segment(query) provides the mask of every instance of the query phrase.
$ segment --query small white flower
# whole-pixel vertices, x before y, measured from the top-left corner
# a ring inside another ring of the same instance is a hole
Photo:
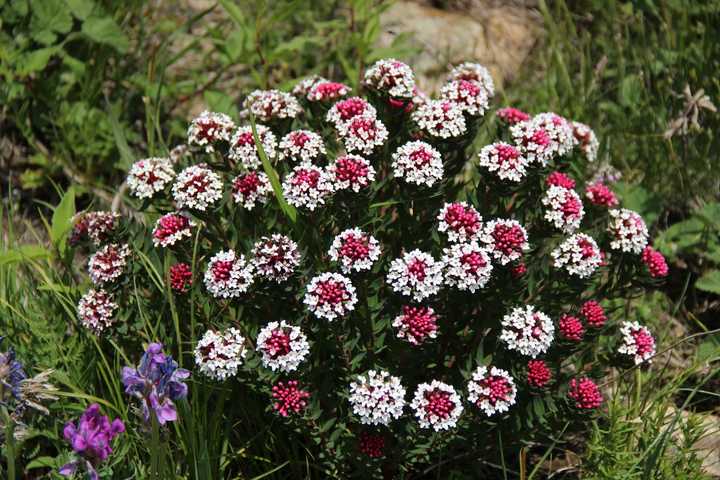
[[[484,366],[479,366],[473,374],[472,378],[468,384],[468,401],[474,404],[479,408],[489,417],[499,413],[503,413],[508,411],[510,406],[516,404],[516,397],[517,389],[513,379],[507,371],[493,366],[489,370]]]
[[[464,410],[461,399],[453,387],[437,380],[434,380],[430,383],[423,383],[418,386],[411,404],[419,423],[422,428],[431,428],[437,431],[447,430],[455,427],[459,418]]]
[[[169,159],[165,158],[152,157],[135,162],[130,169],[126,181],[131,193],[138,198],[145,199],[151,198],[157,193],[163,191],[168,184],[172,181],[175,175],[172,165]]]
[[[288,203],[299,208],[306,208],[313,212],[319,205],[324,205],[326,200],[334,191],[331,177],[324,169],[308,164],[295,166],[293,170],[285,179],[282,186],[285,197]]]
[[[88,272],[93,283],[98,286],[102,286],[106,284],[114,281],[121,276],[127,265],[127,259],[131,253],[128,244],[117,245],[119,244],[108,244],[103,247],[92,255],[88,263]]]
[[[453,68],[448,77],[448,81],[466,80],[476,82],[485,90],[488,98],[492,98],[495,92],[493,79],[487,68],[480,64],[469,62],[465,62]]]
[[[572,122],[573,132],[575,139],[579,143],[581,151],[589,162],[594,162],[597,158],[599,147],[599,142],[595,133],[589,126],[579,122]]]
[[[386,371],[381,371],[370,370],[365,374],[357,376],[355,381],[350,383],[350,392],[349,401],[352,407],[353,413],[359,417],[361,423],[367,425],[388,425],[392,420],[397,419],[401,416],[405,405],[405,399],[406,389],[402,386],[400,378],[392,376]]]
[[[487,222],[480,236],[480,240],[485,246],[494,259],[505,265],[518,259],[522,256],[523,252],[529,250],[528,236],[526,231],[520,223],[514,220],[500,219],[496,219]]]
[[[240,163],[245,169],[252,170],[259,168],[261,165],[261,161],[255,141],[251,126],[244,126],[238,128],[231,139],[228,157],[233,160]],[[275,158],[277,141],[275,136],[269,128],[260,124],[256,124],[256,130],[263,149],[268,159],[271,161]]]
[[[436,260],[429,254],[416,249],[410,252],[406,252],[401,258],[396,259],[391,263],[387,277],[387,282],[395,292],[403,295],[410,296],[419,302],[438,293],[443,281],[443,276],[442,272],[443,266],[442,262]]]
[[[608,230],[611,236],[611,241],[610,245],[612,249],[618,250],[629,253],[640,254],[647,245],[649,236],[647,227],[644,221],[640,215],[633,211],[628,209],[614,209],[609,211],[610,219],[610,223]]]
[[[186,208],[204,211],[222,198],[222,183],[219,176],[202,163],[185,168],[178,176],[172,188],[174,200],[178,209],[182,209]]]
[[[252,262],[258,274],[269,280],[279,283],[286,281],[294,272],[299,265],[301,256],[296,243],[286,236],[279,234],[274,234],[269,237],[265,236],[261,237],[255,244],[253,248],[253,258]]]
[[[544,312],[536,311],[533,305],[527,305],[523,307],[516,307],[503,317],[500,339],[506,346],[508,350],[516,351],[523,355],[534,358],[547,352],[554,338],[554,326],[552,321]]]
[[[290,325],[283,321],[279,322],[271,322],[267,325],[259,332],[257,340],[257,351],[261,353],[263,366],[270,368],[273,371],[290,372],[296,370],[309,353],[309,346],[306,336],[299,327]]]
[[[345,316],[354,309],[357,302],[356,290],[349,279],[341,274],[333,273],[324,273],[311,279],[304,298],[304,303],[313,314],[318,318],[324,318],[331,322],[339,317]]]
[[[478,117],[484,115],[489,106],[487,93],[481,85],[476,82],[465,80],[453,80],[444,85],[441,90],[441,98],[452,102],[458,105],[463,112],[473,117]]]
[[[242,365],[247,353],[245,345],[245,339],[237,328],[231,327],[226,330],[217,332],[213,330],[208,330],[199,341],[194,351],[195,362],[202,374],[217,381],[222,381],[237,375],[238,368]]]
[[[553,264],[556,269],[564,268],[568,274],[576,276],[583,279],[588,277],[593,274],[603,261],[597,244],[593,238],[585,234],[580,233],[571,236],[564,241],[550,253],[554,260]]]
[[[572,233],[579,228],[585,212],[580,196],[573,190],[561,186],[551,185],[545,193],[542,199],[542,204],[547,207],[545,210],[544,218],[556,228],[565,233]]]
[[[639,365],[646,362],[651,363],[656,351],[656,342],[650,331],[647,327],[641,325],[637,322],[624,321],[620,329],[622,337],[620,346],[618,348],[618,352],[631,357],[636,365]]]
[[[231,133],[235,128],[235,124],[227,114],[204,111],[199,116],[192,120],[187,132],[188,140],[188,145],[193,146],[203,147],[206,153],[214,153],[216,142],[229,142]]]
[[[247,262],[243,255],[237,256],[233,250],[219,251],[210,261],[204,276],[204,281],[207,289],[215,298],[232,298],[237,297],[241,294],[247,292],[249,288],[254,282],[253,267],[251,263]]]
[[[332,261],[340,263],[342,271],[345,273],[357,272],[370,270],[375,262],[379,259],[381,251],[378,241],[373,236],[368,234],[357,228],[351,228],[343,231],[335,237],[328,253]]]
[[[409,99],[413,97],[415,85],[414,73],[408,65],[394,59],[393,58],[377,60],[366,72],[364,78],[364,84],[376,90],[385,92],[392,97]]]
[[[243,104],[244,108],[248,109],[260,122],[267,122],[278,119],[293,119],[302,111],[299,102],[293,95],[276,90],[255,90],[248,95]]]
[[[551,145],[556,155],[560,156],[564,156],[571,152],[577,143],[577,141],[573,133],[573,127],[571,122],[553,112],[545,112],[534,116],[531,120],[536,126],[544,129],[548,134],[551,140]]]
[[[345,147],[348,152],[357,152],[368,155],[372,154],[376,149],[384,144],[388,137],[388,132],[384,124],[374,116],[366,113],[362,115],[354,116],[346,122],[337,125],[338,133]]]
[[[393,173],[396,178],[403,178],[406,182],[417,185],[424,185],[430,187],[442,180],[444,172],[442,158],[440,152],[430,145],[421,141],[411,141],[398,148],[396,152],[392,154],[392,165]]]
[[[458,137],[466,133],[467,128],[463,112],[459,105],[447,100],[430,100],[419,106],[412,114],[412,119],[421,130],[433,137],[445,139]]]
[[[314,132],[307,130],[294,130],[285,135],[281,140],[279,146],[280,158],[284,160],[290,160],[302,162],[310,162],[327,153],[321,136]]]
[[[446,285],[457,288],[462,291],[469,291],[473,293],[477,290],[482,288],[486,285],[490,278],[493,267],[487,251],[481,248],[475,240],[469,243],[456,243],[444,249],[444,255],[442,260],[445,270],[445,281]]]
[[[479,165],[485,168],[490,172],[495,174],[501,180],[507,180],[518,183],[525,177],[528,164],[527,160],[515,146],[502,142],[498,142],[493,144],[483,147],[479,153]]]
[[[256,205],[266,203],[272,191],[272,187],[266,174],[262,172],[250,171],[251,172],[239,175],[233,180],[232,189],[232,194],[233,200],[247,210],[253,210]]]
[[[156,247],[171,247],[184,238],[188,238],[192,237],[191,229],[196,226],[195,222],[186,215],[182,213],[169,213],[159,218],[156,223],[152,234],[153,238],[153,245]]]

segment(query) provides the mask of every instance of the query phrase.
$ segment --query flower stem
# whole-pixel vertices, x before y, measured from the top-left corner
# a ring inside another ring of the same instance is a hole
[[[150,470],[150,478],[153,480],[160,480],[159,472],[160,440],[159,423],[155,414],[151,412],[151,438],[150,451],[151,455]]]
[[[5,424],[5,446],[4,450],[7,467],[7,478],[10,480],[16,480],[15,463],[15,448],[14,427],[14,423],[7,409],[3,406],[2,411],[3,420]]]

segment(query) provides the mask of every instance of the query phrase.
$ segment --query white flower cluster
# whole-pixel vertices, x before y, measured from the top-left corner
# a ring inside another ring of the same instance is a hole
[[[294,119],[301,111],[301,107],[298,101],[293,95],[277,90],[255,90],[248,95],[243,104],[244,108],[248,109],[256,118],[263,122],[266,122],[277,119]]]
[[[232,189],[232,194],[233,200],[247,210],[252,210],[258,204],[263,204],[267,202],[269,196],[272,191],[272,187],[268,177],[264,172],[253,171],[239,175],[233,180]]]
[[[186,237],[188,238],[192,237],[192,230],[197,224],[184,213],[169,213],[164,215],[157,220],[152,234],[154,247],[170,247],[179,241]]]
[[[213,153],[215,150],[215,143],[220,141],[229,142],[232,132],[235,128],[235,124],[228,115],[221,113],[203,111],[199,116],[193,119],[188,128],[187,134],[188,140],[188,145],[193,146],[203,147],[206,153]]]
[[[612,238],[610,245],[613,249],[636,254],[640,254],[647,245],[649,236],[647,227],[641,216],[637,213],[628,209],[614,209],[609,211],[610,219],[610,223],[608,230]]]
[[[515,124],[510,127],[510,133],[517,147],[520,151],[523,157],[527,160],[528,164],[537,163],[541,166],[546,167],[557,149],[553,148],[552,141],[549,134],[543,128],[538,126],[531,120],[521,121]]]
[[[175,176],[175,172],[169,159],[156,157],[152,157],[137,161],[131,167],[126,181],[132,195],[142,199],[147,199],[151,198],[157,193],[163,191],[168,184],[172,181]]]
[[[362,189],[367,188],[375,179],[375,170],[366,159],[357,155],[348,154],[336,158],[332,163],[327,166],[326,171],[333,184],[335,191],[350,190],[357,193]]]
[[[430,187],[442,180],[444,172],[442,158],[440,152],[427,143],[420,141],[412,141],[400,146],[392,156],[392,165],[393,173],[396,178],[403,178],[406,182],[417,185],[424,185]]]
[[[490,257],[486,250],[481,248],[475,240],[469,243],[456,243],[444,249],[444,254],[442,258],[442,263],[445,269],[445,284],[452,287],[455,287],[462,291],[469,291],[473,293],[477,290],[483,288],[490,279],[493,268]]]
[[[326,116],[326,122],[333,124],[337,129],[342,124],[357,116],[366,115],[372,117],[376,117],[377,111],[369,102],[359,97],[351,97],[335,103],[329,110]]]
[[[565,156],[573,150],[577,142],[573,132],[573,126],[569,121],[553,112],[546,112],[535,115],[531,120],[536,126],[544,129],[549,135],[554,155]]]
[[[346,274],[354,271],[358,272],[363,271],[370,270],[375,262],[379,259],[381,251],[379,243],[377,239],[357,228],[347,229],[337,235],[334,239],[328,253],[332,261],[339,262],[342,270]]]
[[[114,302],[111,294],[102,289],[90,289],[87,293],[82,296],[78,304],[77,310],[79,319],[82,324],[96,334],[100,333],[114,323],[114,314],[118,307],[117,303]]]
[[[325,80],[315,83],[307,94],[306,97],[309,102],[331,101],[343,97],[349,94],[352,89],[348,86],[344,84]]]
[[[121,276],[127,265],[127,259],[130,254],[130,250],[127,244],[117,245],[119,244],[109,244],[104,246],[90,257],[88,264],[88,270],[92,283],[98,286],[102,286],[115,280]]]
[[[434,380],[430,383],[423,383],[418,386],[411,404],[411,408],[415,410],[415,414],[421,427],[424,428],[432,428],[436,431],[448,430],[455,427],[464,409],[461,399],[453,387],[437,380]]]
[[[314,132],[309,130],[294,130],[285,135],[281,140],[279,146],[279,151],[280,159],[287,160],[293,160],[303,162],[310,162],[319,157],[326,154],[326,150],[321,136]]]
[[[420,129],[432,136],[444,139],[458,137],[466,133],[467,128],[462,109],[456,103],[446,100],[431,100],[419,106],[412,114],[412,119]]]
[[[364,78],[364,84],[377,90],[385,92],[392,97],[409,99],[413,97],[415,86],[415,80],[413,71],[409,66],[393,58],[377,60],[366,72]]]
[[[328,81],[327,79],[321,76],[315,74],[308,77],[304,78],[295,85],[292,90],[292,95],[301,98],[306,97],[315,85]]]
[[[463,112],[471,116],[476,117],[482,116],[489,107],[488,96],[484,88],[479,84],[475,82],[464,80],[455,80],[449,82],[442,87],[441,92],[441,98],[452,102],[458,105]]]
[[[395,317],[392,326],[397,329],[397,338],[405,339],[410,343],[414,345],[420,345],[428,338],[433,339],[437,337],[437,316],[432,307],[423,307],[403,306],[402,313]]]
[[[187,167],[179,174],[172,188],[174,200],[178,209],[189,208],[204,211],[210,206],[222,198],[222,182],[219,176],[204,164],[200,164]]]
[[[204,276],[204,282],[209,292],[216,298],[232,298],[237,297],[241,294],[247,292],[249,288],[254,282],[253,267],[251,263],[246,261],[243,255],[238,255],[232,250],[221,251],[212,257]]]
[[[309,353],[309,346],[306,336],[298,326],[289,325],[284,320],[280,322],[271,322],[264,327],[259,333],[257,339],[257,350],[262,354],[262,362],[264,366],[269,368],[273,371],[290,372],[296,370]]]
[[[339,317],[347,315],[350,311],[354,310],[357,299],[356,291],[349,278],[337,273],[324,273],[312,278],[309,284],[303,301],[317,318],[324,318],[331,322]]]
[[[565,233],[571,233],[578,229],[585,213],[581,198],[574,190],[559,186],[551,185],[547,190],[542,199],[542,204],[548,207],[545,211],[544,218],[556,228]]]
[[[495,219],[486,223],[480,236],[480,240],[494,259],[505,265],[519,259],[524,251],[529,250],[528,236],[524,227],[517,220],[499,219]]]
[[[288,203],[299,208],[306,208],[313,212],[319,205],[324,205],[326,200],[334,191],[333,185],[330,175],[324,170],[313,165],[306,164],[295,167],[293,170],[285,179],[282,186],[283,192]]]
[[[406,252],[402,257],[392,261],[387,277],[387,282],[396,293],[412,297],[419,302],[433,295],[437,294],[443,282],[443,267],[442,262],[437,261],[429,254],[416,249],[410,252]]]
[[[525,177],[528,164],[527,160],[516,147],[504,142],[498,142],[483,147],[479,153],[479,165],[485,168],[490,172],[495,174],[501,180],[509,180],[518,183]]]
[[[480,64],[471,62],[466,62],[452,68],[447,80],[451,81],[464,80],[478,82],[486,92],[488,98],[492,98],[495,92],[494,83],[492,77],[487,68]]]
[[[590,277],[602,263],[602,257],[598,246],[594,239],[588,235],[580,233],[571,236],[565,240],[550,253],[554,260],[553,265],[557,269],[564,268],[568,274],[576,276],[583,279]]]
[[[588,162],[594,162],[597,158],[599,147],[599,142],[595,133],[589,126],[579,122],[573,122],[572,125],[574,135],[580,146],[580,148]]]
[[[405,403],[405,397],[406,391],[398,377],[392,376],[386,371],[369,370],[366,374],[358,375],[355,381],[350,383],[350,392],[349,399],[353,413],[359,417],[361,423],[367,425],[387,425],[393,420],[401,417]]]
[[[482,218],[479,213],[474,207],[463,201],[464,202],[445,203],[443,207],[436,218],[439,220],[438,231],[446,233],[450,242],[467,242],[477,240],[483,228],[482,222]]]
[[[505,370],[493,366],[489,369],[484,366],[479,366],[474,372],[472,378],[468,384],[468,401],[474,404],[479,408],[489,417],[499,413],[507,412],[510,406],[516,404],[516,398],[517,388],[511,375]]]
[[[505,343],[508,349],[516,351],[523,355],[530,356],[534,358],[546,352],[549,348],[554,338],[555,329],[552,321],[547,315],[540,311],[535,311],[535,306],[527,305],[523,307],[516,307],[503,317],[500,340]]]
[[[260,167],[261,161],[253,134],[251,126],[244,126],[238,128],[232,137],[228,157],[233,160],[240,163],[245,169],[252,170]],[[263,149],[267,157],[271,161],[274,159],[276,152],[277,139],[269,128],[260,124],[256,124],[256,128],[257,134]]]
[[[202,374],[217,381],[223,381],[236,375],[246,356],[247,352],[245,345],[245,339],[237,328],[231,327],[224,331],[217,332],[209,329],[198,342],[194,351],[195,362]]]
[[[301,256],[296,243],[286,236],[279,234],[274,234],[269,237],[265,236],[261,237],[254,245],[252,252],[253,256],[252,262],[257,274],[267,279],[278,283],[286,281],[294,272],[300,264]]]
[[[376,148],[383,145],[388,137],[388,131],[384,124],[373,115],[368,114],[364,114],[353,117],[346,122],[337,125],[338,134],[343,142],[345,149],[349,152],[359,152],[368,155],[372,154]]]
[[[651,363],[656,351],[655,339],[648,328],[636,322],[624,321],[621,325],[620,332],[622,336],[620,345],[617,352],[631,357],[636,365],[639,365],[646,362]]]

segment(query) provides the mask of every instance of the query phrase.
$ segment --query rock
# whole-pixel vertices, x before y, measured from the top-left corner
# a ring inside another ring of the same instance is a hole
[[[419,47],[420,52],[413,58],[404,58],[415,70],[421,88],[429,93],[436,90],[443,81],[450,65],[468,61],[480,62],[489,69],[498,87],[514,77],[537,41],[543,35],[542,22],[537,12],[516,2],[495,2],[487,0],[469,0],[448,2],[457,10],[438,9],[425,3],[401,0],[394,3],[381,17],[382,31],[380,46],[388,46],[399,34],[412,33],[411,45]]]

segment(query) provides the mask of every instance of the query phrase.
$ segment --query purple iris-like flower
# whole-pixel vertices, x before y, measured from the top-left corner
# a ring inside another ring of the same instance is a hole
[[[81,467],[86,471],[88,479],[95,480],[99,478],[95,468],[112,454],[111,441],[125,430],[123,422],[117,418],[111,422],[108,417],[101,414],[99,405],[91,404],[81,416],[77,425],[70,421],[65,425],[63,433],[65,440],[69,443],[80,458],[61,467],[59,473],[64,476],[73,476]]]
[[[11,398],[5,396],[4,392],[9,392],[16,402],[22,402],[21,393],[21,382],[27,378],[21,363],[16,360],[14,351],[11,349],[4,353],[0,353],[0,384],[4,388],[0,388],[0,404],[6,405]],[[0,343],[4,338],[0,337]]]
[[[163,346],[159,343],[152,343],[148,347],[137,368],[124,367],[122,371],[122,380],[126,393],[141,399],[143,414],[146,422],[150,422],[150,410],[154,411],[158,421],[162,426],[167,422],[177,420],[177,411],[173,401],[187,397],[188,387],[182,382],[190,376],[190,371],[178,367],[177,363],[169,355],[165,355],[162,351]]]

